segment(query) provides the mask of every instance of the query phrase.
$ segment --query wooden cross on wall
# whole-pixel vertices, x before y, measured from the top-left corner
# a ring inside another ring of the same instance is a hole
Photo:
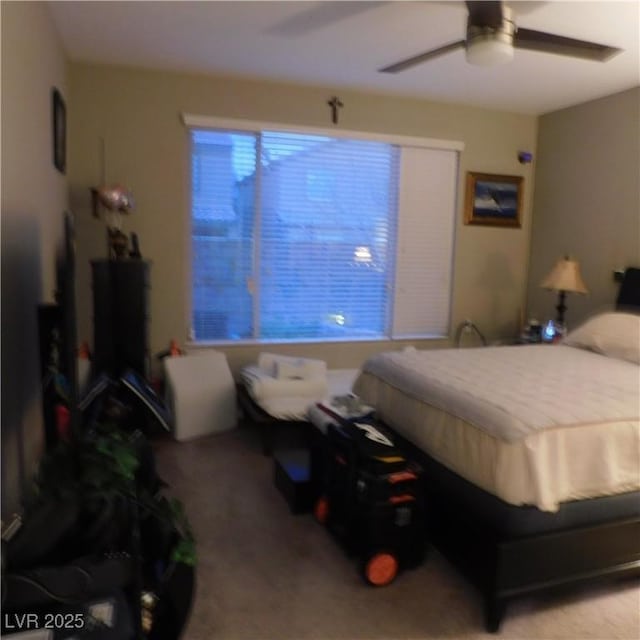
[[[327,103],[331,107],[332,115],[332,122],[337,125],[338,122],[338,109],[344,106],[337,96],[333,96]]]

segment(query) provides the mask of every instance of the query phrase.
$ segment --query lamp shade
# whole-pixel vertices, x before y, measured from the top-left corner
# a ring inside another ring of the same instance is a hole
[[[556,263],[551,271],[539,285],[543,288],[558,291],[573,292],[585,294],[589,292],[588,291],[581,276],[578,262],[567,258],[560,258]]]

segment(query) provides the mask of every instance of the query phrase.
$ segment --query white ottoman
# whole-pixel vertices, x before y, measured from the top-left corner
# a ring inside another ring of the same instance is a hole
[[[166,377],[166,401],[174,418],[174,437],[180,441],[191,439],[196,437],[228,430],[237,425],[236,388],[225,355],[216,351],[204,351],[195,355],[168,357],[164,359],[164,365]]]

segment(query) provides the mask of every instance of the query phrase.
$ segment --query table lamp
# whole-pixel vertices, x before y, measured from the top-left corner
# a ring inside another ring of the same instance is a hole
[[[578,262],[567,256],[558,260],[551,271],[541,283],[540,287],[558,292],[558,303],[556,306],[557,314],[556,321],[559,325],[564,326],[564,314],[567,308],[565,304],[566,292],[573,292],[585,294],[589,292],[588,291],[583,281],[581,276]]]

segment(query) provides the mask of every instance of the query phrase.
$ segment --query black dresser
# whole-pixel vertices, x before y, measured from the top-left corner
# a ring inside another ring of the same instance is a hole
[[[119,376],[126,369],[133,369],[146,379],[149,373],[148,316],[150,279],[150,262],[138,259],[113,260],[100,259],[91,261],[92,271],[94,336],[94,351],[93,358],[94,374],[107,373],[113,376]]]

